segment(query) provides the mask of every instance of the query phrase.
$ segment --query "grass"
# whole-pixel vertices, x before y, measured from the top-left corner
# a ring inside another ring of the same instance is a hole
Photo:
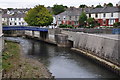
[[[19,61],[19,57],[20,53],[19,55],[20,51],[19,44],[9,41],[5,41],[5,50],[2,54],[2,66],[3,70],[7,70],[6,71],[10,70],[15,67],[16,62]]]

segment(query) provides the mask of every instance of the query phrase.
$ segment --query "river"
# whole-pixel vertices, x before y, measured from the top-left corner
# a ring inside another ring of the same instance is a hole
[[[21,46],[22,46],[23,54],[27,57],[33,58],[40,61],[41,62],[46,66],[55,78],[115,78],[119,76],[117,76],[113,73],[102,67],[96,64],[82,56],[79,55],[75,52],[71,50],[69,49],[71,48],[62,48],[58,47],[55,45],[48,44],[44,42],[40,41],[30,40],[31,39],[26,39],[19,37],[6,37],[7,40],[10,40],[20,42]]]

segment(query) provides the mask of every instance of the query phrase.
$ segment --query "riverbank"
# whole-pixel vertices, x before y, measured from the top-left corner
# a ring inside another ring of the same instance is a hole
[[[50,72],[45,68],[43,64],[33,59],[29,58],[27,58],[21,54],[20,53],[22,52],[20,48],[20,45],[17,43],[12,42],[10,41],[6,41],[5,44],[5,50],[2,55],[2,59],[3,63],[2,66],[3,70],[2,77],[5,78],[52,78],[52,76]]]

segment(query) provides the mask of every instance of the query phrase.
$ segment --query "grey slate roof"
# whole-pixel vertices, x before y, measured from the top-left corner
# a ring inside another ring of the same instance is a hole
[[[18,14],[10,15],[6,13],[7,14],[3,14],[2,17],[5,18],[21,18],[25,17],[25,14],[21,13],[23,14]]]
[[[107,13],[120,12],[120,8],[118,7],[105,7],[101,8],[94,8],[88,12],[86,13]]]
[[[57,15],[62,15],[62,16],[66,15],[71,16],[76,16],[80,15],[81,11],[77,8],[68,8],[67,10]]]

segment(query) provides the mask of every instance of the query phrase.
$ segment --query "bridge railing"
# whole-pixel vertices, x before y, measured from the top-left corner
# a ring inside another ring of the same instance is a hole
[[[36,31],[48,31],[48,28],[43,28],[37,27],[25,26],[3,26],[3,30],[23,30]]]

